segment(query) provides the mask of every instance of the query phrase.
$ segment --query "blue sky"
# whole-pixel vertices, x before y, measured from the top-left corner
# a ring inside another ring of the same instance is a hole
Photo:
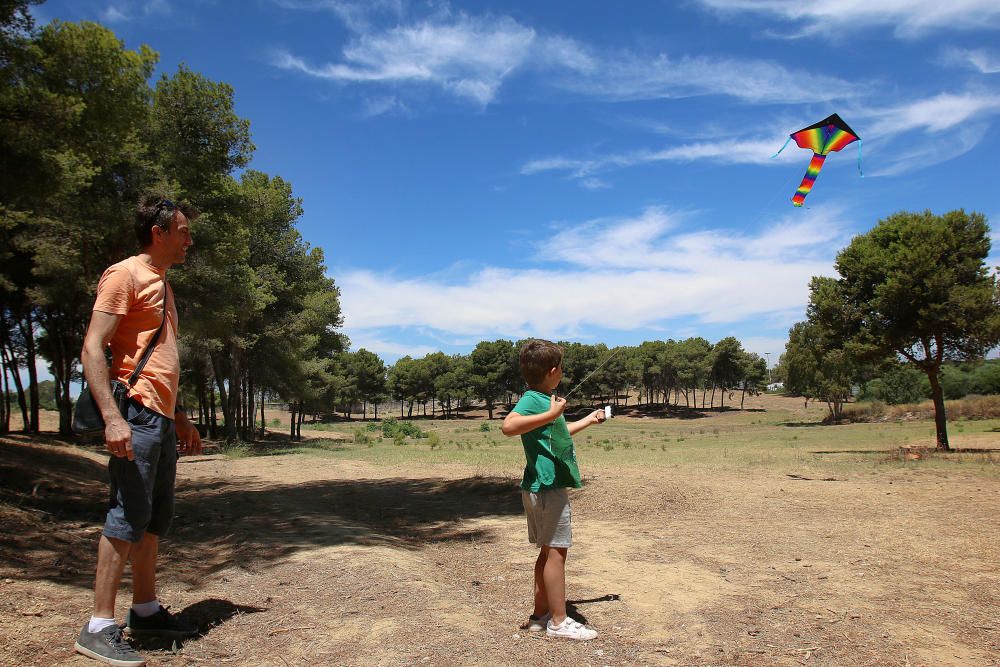
[[[776,362],[791,324],[803,318],[811,275],[833,275],[833,257],[851,238],[897,210],[976,210],[1000,227],[996,156],[1000,149],[1000,11],[998,0],[815,0],[713,0],[609,2],[439,2],[316,0],[50,0],[34,10],[37,19],[96,20],[111,27],[132,49],[145,42],[161,54],[159,71],[174,72],[179,63],[235,87],[237,112],[250,120],[257,150],[251,167],[288,179],[305,206],[300,228],[309,243],[324,248],[330,273],[341,287],[346,331],[354,344],[393,360],[404,354],[469,352],[478,340],[538,336],[614,345],[699,335],[714,341],[731,334]],[[802,210],[789,202],[812,155],[792,145],[772,160],[789,133],[838,112],[863,138],[863,178],[859,178],[855,145],[830,156]]]

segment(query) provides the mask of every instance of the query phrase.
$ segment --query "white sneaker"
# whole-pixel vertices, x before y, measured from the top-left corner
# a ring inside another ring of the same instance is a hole
[[[532,632],[540,632],[546,630],[548,622],[551,618],[551,611],[539,617],[533,615],[529,616],[527,623],[521,628]]]
[[[582,624],[567,616],[562,623],[557,625],[553,623],[551,619],[548,621],[546,633],[548,637],[562,638],[585,641],[594,639],[599,634],[595,630],[588,628]]]

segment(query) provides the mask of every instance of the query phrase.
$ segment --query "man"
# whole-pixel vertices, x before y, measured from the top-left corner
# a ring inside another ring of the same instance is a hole
[[[192,242],[189,226],[199,213],[193,208],[158,196],[144,197],[138,205],[135,228],[142,252],[108,268],[101,278],[81,357],[85,376],[105,423],[105,442],[109,452],[110,506],[98,548],[93,617],[84,626],[75,645],[76,651],[105,663],[127,667],[138,667],[146,663],[121,636],[125,626],[135,636],[158,636],[179,639],[193,635],[198,631],[162,608],[156,596],[156,566],[159,540],[168,530],[174,511],[174,483],[178,453],[200,454],[201,444],[199,433],[176,402],[180,370],[177,346],[177,312],[165,273],[172,265],[182,263]],[[147,362],[129,393],[127,415],[123,416],[109,388],[111,377],[126,383],[163,322],[163,328]],[[133,600],[125,625],[115,623],[115,602],[125,563],[132,562]],[[112,361],[110,372],[105,359],[105,349],[110,346]]]

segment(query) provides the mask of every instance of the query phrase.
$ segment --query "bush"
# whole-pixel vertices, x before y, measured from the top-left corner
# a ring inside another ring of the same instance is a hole
[[[940,381],[945,400],[954,400],[962,398],[969,393],[971,384],[971,376],[960,368],[954,366],[948,365],[942,367]]]
[[[435,432],[430,432],[427,436],[429,446],[432,450],[437,448],[441,446],[441,440],[439,435]]]
[[[973,393],[983,395],[993,395],[1000,394],[1000,360],[995,359],[986,361],[972,372],[970,391]]]
[[[360,444],[370,444],[373,442],[373,438],[369,434],[366,429],[358,427],[353,430],[353,442]]]
[[[488,422],[484,422],[480,425],[479,430],[481,432],[489,432],[491,429],[490,425]]]
[[[401,422],[392,417],[384,420],[381,425],[383,437],[397,439],[397,436],[419,438],[426,437],[426,433],[422,431],[419,427],[410,422]]]
[[[926,374],[905,364],[899,364],[879,377],[869,382],[860,396],[860,400],[867,400],[872,399],[891,405],[917,402],[931,396],[930,384]]]

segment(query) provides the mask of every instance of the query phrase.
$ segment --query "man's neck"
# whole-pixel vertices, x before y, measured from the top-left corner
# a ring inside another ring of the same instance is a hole
[[[143,261],[165,272],[172,266],[172,262],[168,259],[156,253],[151,249],[145,249],[137,256]]]

